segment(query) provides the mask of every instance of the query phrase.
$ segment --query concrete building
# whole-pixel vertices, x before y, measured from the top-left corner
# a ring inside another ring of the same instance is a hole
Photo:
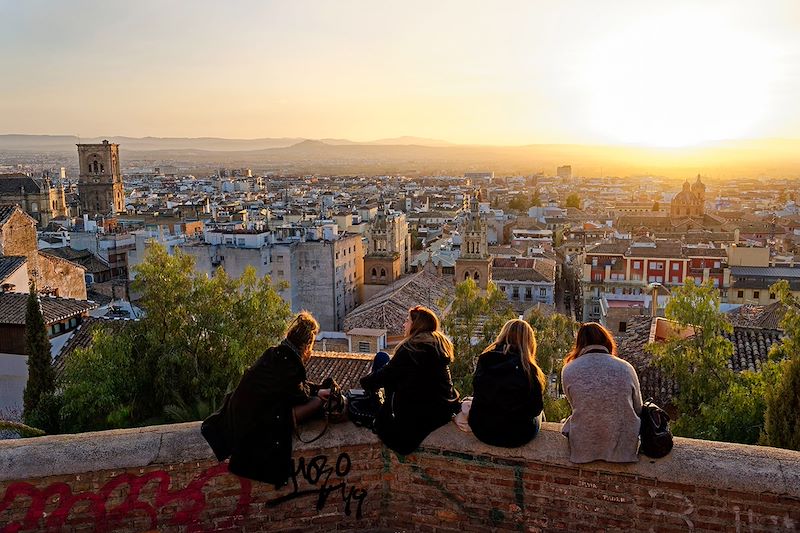
[[[119,156],[119,145],[104,140],[101,144],[77,144],[80,170],[78,188],[80,196],[80,204],[83,212],[91,216],[102,215],[113,215],[125,212],[124,193]]]
[[[564,179],[572,179],[572,172],[571,165],[564,165],[562,166],[558,166],[556,172],[557,177]]]
[[[293,311],[308,310],[316,317],[324,331],[342,331],[344,317],[362,302],[364,280],[362,239],[360,235],[339,232],[335,223],[322,226],[306,227],[292,225],[264,231],[248,230],[208,230],[204,242],[186,242],[177,244],[181,251],[194,256],[197,270],[212,275],[218,266],[224,268],[228,275],[238,277],[249,267],[253,267],[260,278],[268,274],[274,283],[280,287],[279,293]]]

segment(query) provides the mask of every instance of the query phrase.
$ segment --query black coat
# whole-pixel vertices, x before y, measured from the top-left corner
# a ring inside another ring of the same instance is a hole
[[[365,390],[385,389],[385,400],[375,420],[375,431],[386,446],[403,455],[413,452],[432,431],[448,422],[459,409],[458,394],[453,387],[449,366],[450,360],[432,342],[419,344],[416,350],[400,346],[390,361],[381,369],[362,378],[360,383]]]
[[[306,380],[306,371],[298,351],[288,341],[283,341],[280,345],[267,349],[257,362],[246,371],[236,389],[226,397],[222,408],[204,421],[201,430],[220,462],[230,456],[229,469],[231,473],[244,477],[273,484],[277,487],[286,483],[290,475],[293,427],[292,408],[308,402],[319,386]]]
[[[543,410],[543,393],[538,379],[529,380],[521,364],[519,354],[515,351],[504,354],[500,346],[497,350],[483,354],[479,357],[473,380],[473,400],[469,415],[469,424],[476,437],[487,444],[506,447],[518,447],[528,442],[536,435],[538,428],[534,420]]]

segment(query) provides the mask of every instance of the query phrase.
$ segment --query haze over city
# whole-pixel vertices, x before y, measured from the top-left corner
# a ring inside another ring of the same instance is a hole
[[[800,6],[794,1],[692,2],[599,1],[595,2],[405,2],[394,4],[346,2],[193,2],[190,10],[182,3],[150,1],[118,3],[88,1],[72,3],[2,1],[0,5],[7,28],[0,37],[0,63],[5,76],[0,92],[1,133],[190,137],[259,138],[263,137],[340,138],[362,141],[410,135],[461,144],[515,145],[538,144],[629,144],[660,147],[696,146],[713,140],[800,138],[800,108],[794,96],[800,92],[800,38],[796,32]]]

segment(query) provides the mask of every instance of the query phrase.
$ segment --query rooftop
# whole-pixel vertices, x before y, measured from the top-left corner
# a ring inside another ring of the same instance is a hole
[[[50,324],[82,314],[98,307],[98,304],[92,301],[88,301],[47,296],[40,296],[41,307],[45,323]],[[28,293],[13,293],[0,293],[0,324],[25,325]]]

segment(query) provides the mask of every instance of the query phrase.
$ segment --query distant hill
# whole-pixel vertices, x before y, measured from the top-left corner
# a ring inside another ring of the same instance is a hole
[[[126,149],[134,151],[173,150],[240,151],[287,147],[307,140],[302,138],[278,138],[232,139],[210,137],[188,138],[162,137],[146,137],[140,138],[121,136],[116,136],[81,138],[73,135],[32,135],[9,134],[0,136],[0,150],[29,151],[69,151],[75,149],[75,143],[98,143],[104,140],[119,144]],[[364,142],[357,142],[344,139],[322,139],[328,145],[400,145],[443,146],[451,145],[444,141],[412,137],[399,137],[392,139],[382,139]]]
[[[514,146],[461,145],[428,139],[408,137],[361,142],[338,139],[265,138],[257,139],[127,137],[111,136],[107,140],[121,144],[122,158],[139,162],[154,161],[179,162],[186,165],[245,165],[257,170],[277,169],[301,172],[384,173],[456,173],[485,170],[513,174],[529,174],[541,171],[553,175],[557,165],[571,164],[575,175],[590,176],[663,175],[684,178],[700,173],[711,178],[769,175],[775,177],[800,177],[800,140],[782,139],[724,141],[686,148],[652,148],[636,146],[541,144]],[[76,157],[75,145],[79,137],[66,135],[0,135],[0,152],[37,153],[57,153],[69,158]],[[101,142],[103,138],[81,138],[80,142]]]

